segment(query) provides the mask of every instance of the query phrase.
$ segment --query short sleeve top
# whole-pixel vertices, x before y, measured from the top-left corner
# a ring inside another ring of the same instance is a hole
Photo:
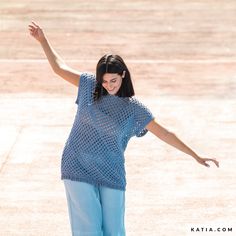
[[[126,182],[124,153],[128,142],[132,136],[140,137],[144,136],[147,132],[146,126],[154,117],[149,109],[134,97],[121,97],[109,94],[101,97],[98,101],[94,101],[93,94],[96,84],[96,79],[94,75],[89,73],[81,73],[78,94],[76,100],[78,106],[77,111],[71,131],[64,148],[62,157],[61,168],[62,179],[68,179],[85,182],[98,186],[100,185],[121,190],[125,190],[126,186]]]

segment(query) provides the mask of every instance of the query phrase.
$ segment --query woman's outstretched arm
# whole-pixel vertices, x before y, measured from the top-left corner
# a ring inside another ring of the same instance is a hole
[[[170,132],[166,129],[160,125],[154,120],[153,120],[145,127],[152,133],[163,141],[174,147],[183,152],[187,154],[192,156],[197,162],[207,167],[211,166],[206,162],[211,161],[209,162],[214,162],[217,167],[219,167],[219,163],[217,160],[209,158],[202,158],[198,156],[195,152],[180,140],[174,133]]]
[[[66,64],[62,59],[55,51],[50,44],[48,40],[44,34],[43,31],[39,25],[38,25],[34,22],[33,22],[27,27],[29,27],[29,31],[32,37],[33,36],[40,43],[51,66],[54,72],[61,77],[76,86],[78,86],[80,77],[80,72],[77,71],[73,69],[66,65]]]

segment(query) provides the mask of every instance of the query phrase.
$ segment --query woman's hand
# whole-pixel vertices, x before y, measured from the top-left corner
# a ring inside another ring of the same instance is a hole
[[[40,42],[42,42],[46,39],[45,38],[43,31],[40,27],[39,25],[38,25],[34,22],[32,22],[28,27],[29,31],[31,35],[32,36],[37,40]]]
[[[196,157],[198,158],[195,158],[197,162],[207,167],[211,167],[210,166],[207,162],[212,162],[218,167],[219,167],[219,163],[216,159],[206,158]]]

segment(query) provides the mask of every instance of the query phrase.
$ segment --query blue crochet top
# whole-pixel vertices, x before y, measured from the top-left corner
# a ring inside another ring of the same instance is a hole
[[[120,97],[113,95],[102,96],[98,101],[93,101],[93,94],[96,84],[96,80],[94,74],[85,73],[81,73],[78,94],[76,101],[78,107],[74,122],[69,136],[67,140],[62,154],[61,171],[61,178],[84,182],[92,184],[96,186],[104,186],[116,189],[125,190],[126,186],[125,162],[124,153],[129,139],[133,136],[141,137],[147,133],[146,125],[154,118],[149,109],[148,109],[134,97]]]

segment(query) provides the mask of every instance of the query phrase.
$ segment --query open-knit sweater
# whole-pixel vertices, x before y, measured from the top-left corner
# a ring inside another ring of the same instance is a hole
[[[127,146],[129,139],[133,136],[141,137],[147,133],[146,125],[154,118],[150,110],[134,97],[121,97],[114,95],[104,95],[98,100],[94,102],[93,94],[96,84],[96,79],[94,75],[89,73],[82,73],[80,77],[79,87],[76,102],[78,108],[70,134],[67,140],[63,151],[61,165],[61,178],[84,182],[92,184],[96,186],[104,186],[116,189],[125,190],[126,186],[126,180],[124,152]]]

